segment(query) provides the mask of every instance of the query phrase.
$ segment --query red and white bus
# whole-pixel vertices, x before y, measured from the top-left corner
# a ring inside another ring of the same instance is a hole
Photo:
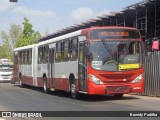
[[[49,90],[63,90],[69,92],[71,92],[71,96],[75,99],[78,95],[78,93],[82,93],[91,95],[98,94],[104,94],[113,95],[117,97],[121,97],[125,94],[130,93],[138,93],[144,91],[144,51],[141,36],[139,32],[136,28],[124,27],[93,27],[80,30],[40,42],[36,44],[18,48],[14,49],[14,54],[15,58],[14,65],[14,71],[13,79],[20,82],[20,86],[25,84],[38,87],[42,87],[46,94]]]

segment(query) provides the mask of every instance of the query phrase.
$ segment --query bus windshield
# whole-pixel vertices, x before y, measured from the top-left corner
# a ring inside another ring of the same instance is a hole
[[[13,66],[13,62],[11,60],[7,59],[0,59],[0,72],[12,72]]]
[[[127,40],[115,41],[101,40],[99,41],[91,41],[90,44],[90,59],[91,67],[98,70],[113,71],[119,71],[133,69],[137,69],[141,67],[142,65],[142,50],[141,45],[139,41]]]

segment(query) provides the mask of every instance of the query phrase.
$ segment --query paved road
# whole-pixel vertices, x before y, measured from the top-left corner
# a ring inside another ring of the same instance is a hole
[[[160,98],[154,97],[139,96],[133,95],[124,95],[124,97],[120,99],[117,99],[112,96],[89,96],[85,95],[80,98],[82,99],[77,100],[71,99],[69,94],[68,94],[64,92],[59,92],[48,94],[44,94],[40,89],[29,87],[22,88],[17,85],[13,85],[8,83],[1,83],[0,86],[0,111],[52,111],[160,111]],[[58,120],[65,119],[70,120],[68,119],[72,119],[74,120],[76,118],[55,118]],[[144,118],[142,119],[148,120],[151,118]],[[93,120],[98,120],[95,118],[90,118]],[[117,118],[123,120],[127,118]],[[91,119],[89,118],[82,118],[85,119]],[[159,119],[157,118],[153,118],[157,120]],[[129,118],[132,119],[136,119],[134,118]],[[102,118],[104,119],[106,120],[106,118]],[[9,120],[11,119],[6,119]]]

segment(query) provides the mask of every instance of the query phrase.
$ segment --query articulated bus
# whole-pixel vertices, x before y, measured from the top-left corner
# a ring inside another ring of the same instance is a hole
[[[125,94],[130,93],[138,93],[144,91],[144,52],[142,40],[141,36],[139,32],[136,28],[111,26],[113,27],[93,27],[80,30],[73,32],[60,36],[43,41],[36,44],[18,48],[14,48],[14,71],[13,80],[19,81],[20,85],[29,85],[38,87],[42,87],[45,93],[49,91],[59,90],[63,90],[71,93],[72,98],[77,98],[80,92],[81,93],[92,95],[98,94],[101,95],[113,95],[116,97],[121,97]]]

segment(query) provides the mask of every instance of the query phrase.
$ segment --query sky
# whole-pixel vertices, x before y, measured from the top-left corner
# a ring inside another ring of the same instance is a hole
[[[123,10],[123,8],[124,8],[132,4],[134,4],[142,1],[144,0],[18,0],[18,2],[17,3],[9,2],[9,0],[0,0],[0,32],[4,31],[8,33],[11,24],[17,24],[23,26],[22,22],[23,22],[24,17],[28,18],[30,23],[32,24],[35,31],[39,31],[42,35],[43,36],[47,33],[51,34],[55,32],[64,28],[69,27],[75,24],[79,24],[88,20],[92,18],[96,18],[96,16],[100,16],[104,14],[107,14],[111,12],[119,12]]]

